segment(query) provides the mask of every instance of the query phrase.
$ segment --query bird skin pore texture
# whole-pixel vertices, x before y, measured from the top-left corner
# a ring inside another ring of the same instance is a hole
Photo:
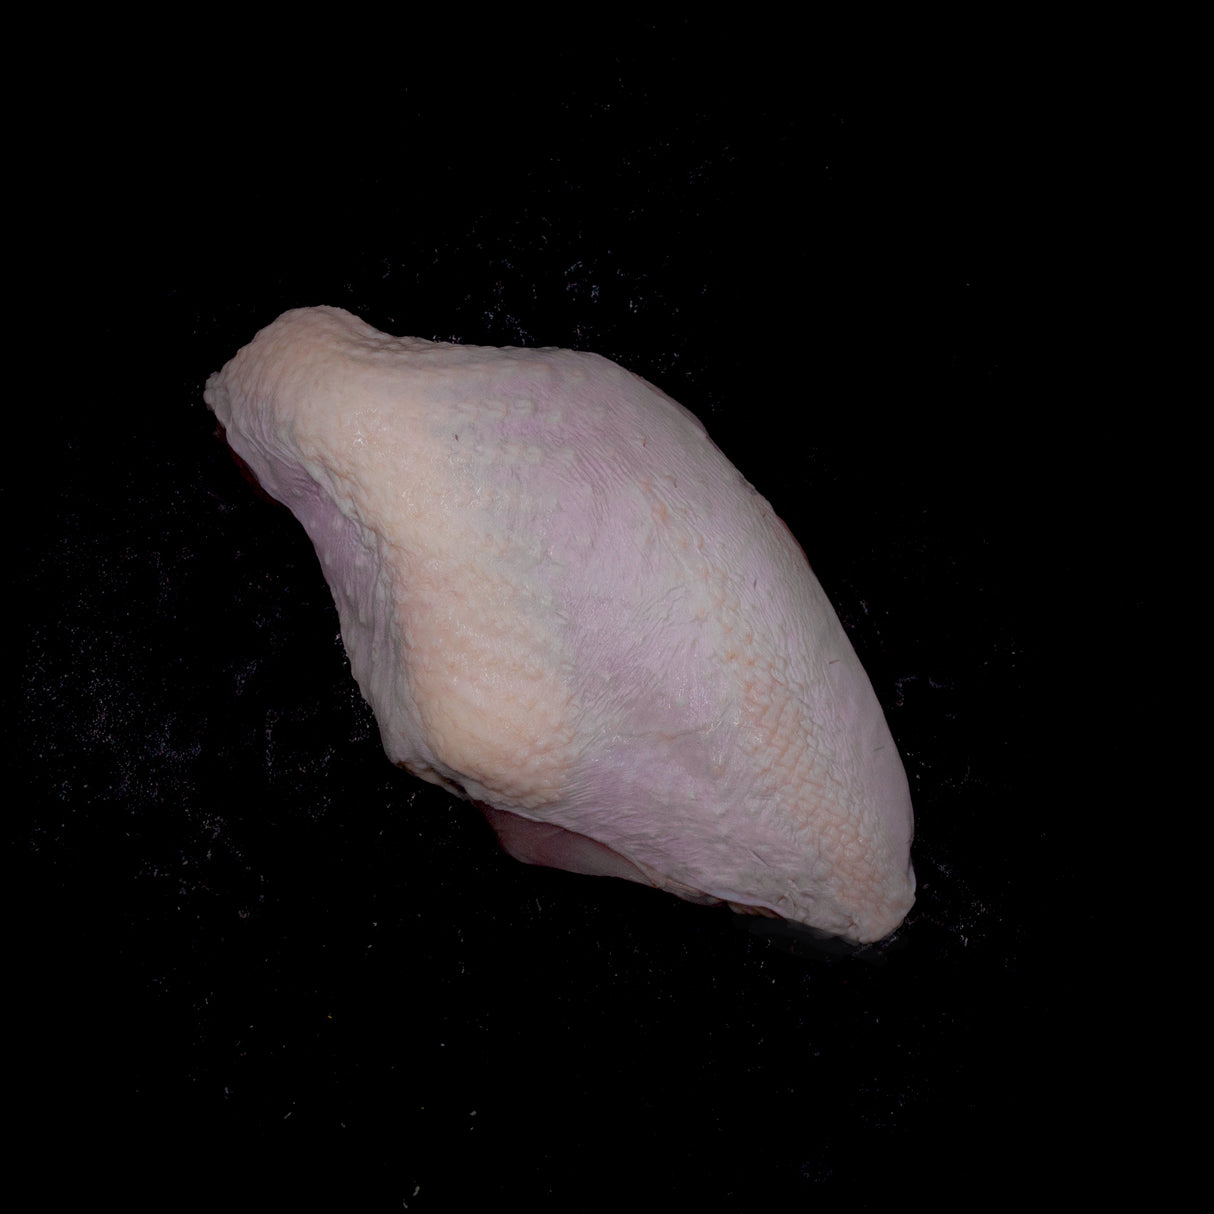
[[[308,531],[335,600],[353,673],[375,713],[387,756],[410,771],[478,803],[509,853],[524,861],[648,883],[685,898],[780,917],[865,944],[893,932],[913,904],[912,812],[905,770],[870,682],[799,545],[768,504],[715,446],[696,417],[647,382],[598,355],[557,349],[474,347],[387,336],[340,308],[290,310],[261,331],[206,383],[205,396],[234,450]]]

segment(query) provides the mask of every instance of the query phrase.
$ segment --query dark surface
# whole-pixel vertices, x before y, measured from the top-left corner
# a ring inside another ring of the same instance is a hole
[[[993,90],[854,96],[804,90],[791,53],[746,79],[712,66],[731,50],[637,36],[631,50],[598,49],[535,80],[486,72],[492,48],[455,89],[440,70],[404,81],[389,108],[282,101],[238,85],[217,110],[166,78],[85,114],[68,147],[65,179],[95,182],[83,210],[57,189],[54,248],[77,284],[55,357],[88,378],[32,421],[40,441],[9,491],[10,513],[27,511],[18,563],[16,790],[12,822],[18,982],[10,1003],[37,1079],[16,1089],[24,1150],[47,1197],[116,1192],[125,1208],[182,1209],[194,1198],[273,1208],[448,1210],[517,1198],[529,1209],[612,1209],[641,1195],[716,1210],[755,1210],[777,1201],[873,1206],[902,1191],[950,1202],[1080,1178],[1070,1126],[1100,1119],[1102,1066],[1086,1035],[1087,936],[1100,909],[1076,893],[1076,811],[1064,777],[1041,777],[1069,687],[1041,641],[1057,605],[1056,470],[1069,404],[1043,364],[1046,317],[1066,283],[1037,256],[1050,221],[1050,166],[1038,114]],[[687,405],[798,535],[864,661],[903,754],[916,806],[919,902],[892,943],[858,954],[808,950],[732,917],[639,888],[521,867],[501,855],[477,813],[390,766],[347,667],[332,603],[303,530],[241,478],[200,398],[205,378],[286,307],[343,305],[385,331],[473,343],[571,346],[610,355]],[[171,142],[143,123],[171,111]]]

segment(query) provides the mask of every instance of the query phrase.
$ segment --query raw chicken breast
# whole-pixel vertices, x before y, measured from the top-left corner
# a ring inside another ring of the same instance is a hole
[[[270,493],[294,512],[312,539],[337,605],[353,673],[376,714],[387,756],[413,773],[475,800],[519,860],[646,882],[691,899],[776,915],[863,943],[897,928],[913,901],[912,812],[903,767],[871,685],[797,542],[767,504],[714,445],[697,418],[649,384],[600,356],[555,349],[492,349],[385,336],[342,309],[319,307],[286,312],[208,380],[205,395],[233,446]]]

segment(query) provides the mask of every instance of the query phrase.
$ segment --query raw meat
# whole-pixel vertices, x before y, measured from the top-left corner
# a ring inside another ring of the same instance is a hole
[[[896,929],[913,902],[912,811],[904,769],[871,685],[798,544],[767,503],[716,448],[696,418],[651,385],[598,355],[553,349],[491,349],[385,336],[344,310],[320,306],[287,312],[255,336],[206,386],[205,399],[267,491],[288,505],[308,531],[335,599],[353,672],[374,709],[387,755],[415,774],[476,801],[510,853],[525,861],[642,881],[688,898],[786,918],[865,943]]]

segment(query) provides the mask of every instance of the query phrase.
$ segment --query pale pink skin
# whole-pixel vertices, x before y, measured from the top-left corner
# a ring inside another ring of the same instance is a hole
[[[786,918],[865,943],[896,929],[913,902],[912,811],[903,766],[870,683],[798,544],[772,510],[712,443],[695,417],[651,385],[599,356],[552,349],[490,349],[388,337],[338,308],[286,312],[208,381],[205,396],[237,452],[308,530],[335,598],[354,675],[375,711],[387,755],[413,772],[476,800],[510,853],[525,861],[643,881],[688,898]]]

